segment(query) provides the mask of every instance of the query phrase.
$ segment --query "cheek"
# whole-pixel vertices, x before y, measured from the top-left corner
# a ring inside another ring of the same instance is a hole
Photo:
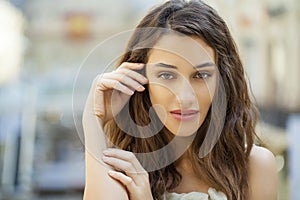
[[[149,94],[152,105],[157,104],[159,104],[164,107],[166,106],[172,97],[172,94],[168,88],[161,85],[149,84],[148,91],[149,89]]]
[[[202,115],[206,116],[206,114],[209,109],[211,105],[212,101],[215,91],[215,86],[216,86],[215,82],[211,82],[202,87],[199,87],[193,91],[197,91],[196,93],[197,97],[198,105],[202,114]]]
[[[205,104],[210,104],[212,101],[212,95],[213,95],[211,91],[212,90],[210,90],[206,87],[204,88],[198,89],[197,94],[197,98],[198,102],[201,106],[201,104],[207,105]]]
[[[199,87],[197,95],[198,96],[198,100],[202,98],[203,99],[207,102],[211,103],[216,91],[217,83],[217,78],[218,77],[214,76],[212,78],[208,80],[200,87]]]
[[[161,122],[165,124],[167,119],[168,105],[169,105],[172,98],[172,95],[169,90],[165,87],[159,85],[153,84],[150,83],[148,87],[151,104],[155,111],[157,115]]]

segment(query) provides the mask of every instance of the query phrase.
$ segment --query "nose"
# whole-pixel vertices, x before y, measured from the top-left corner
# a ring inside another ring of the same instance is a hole
[[[191,83],[188,80],[184,79],[181,81],[181,85],[179,85],[177,96],[178,99],[181,107],[181,109],[188,109],[196,106],[197,102],[196,101],[196,91],[194,91],[194,90]]]

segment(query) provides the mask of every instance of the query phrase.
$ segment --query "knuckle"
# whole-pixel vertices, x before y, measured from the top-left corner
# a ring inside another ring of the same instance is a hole
[[[127,163],[126,165],[125,163],[124,169],[125,167],[125,171],[129,173],[132,172],[132,166],[133,168],[132,163]]]
[[[122,62],[120,66],[119,65],[119,69],[120,67],[124,67],[129,64],[128,63],[128,62]]]
[[[121,73],[119,78],[121,78],[119,79],[125,81],[129,79],[127,78],[126,74]]]
[[[101,85],[102,84],[104,79],[105,79],[106,75],[105,73],[103,74],[102,74],[98,76],[96,76],[98,77],[94,80],[97,85]]]
[[[98,83],[96,86],[96,90],[102,90],[103,86],[102,83]]]
[[[135,159],[136,158],[134,154],[135,153],[129,152],[128,157],[130,161],[131,159],[131,161]]]
[[[129,178],[126,180],[126,185],[132,185],[133,183],[133,179],[131,177],[127,177]]]
[[[128,70],[125,68],[118,68],[117,71],[122,74],[126,74]]]
[[[112,80],[113,88],[118,88],[120,85],[119,81],[116,80]]]

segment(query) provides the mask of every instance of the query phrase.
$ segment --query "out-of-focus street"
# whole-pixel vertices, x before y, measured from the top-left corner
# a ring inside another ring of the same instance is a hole
[[[124,44],[109,38],[134,28],[143,15],[158,2],[165,2],[161,0],[127,0],[100,0],[73,1],[67,0],[54,1],[44,0],[0,0],[0,199],[15,200],[73,200],[82,199],[85,177],[84,146],[82,140],[81,117],[86,97],[94,77],[106,69],[107,65],[106,59],[112,57],[117,60],[119,49],[124,49]],[[214,7],[226,21],[237,43],[261,115],[261,119],[257,128],[257,133],[275,155],[279,174],[279,200],[300,200],[300,174],[298,169],[300,165],[300,148],[296,141],[300,141],[300,86],[299,82],[300,70],[300,0],[213,0],[206,2]],[[89,52],[99,44],[99,50],[88,58]]]

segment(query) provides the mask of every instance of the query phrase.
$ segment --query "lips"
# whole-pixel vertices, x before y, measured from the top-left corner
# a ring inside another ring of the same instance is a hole
[[[173,116],[176,120],[183,121],[190,121],[196,118],[199,113],[199,111],[197,110],[174,110],[169,113]]]

